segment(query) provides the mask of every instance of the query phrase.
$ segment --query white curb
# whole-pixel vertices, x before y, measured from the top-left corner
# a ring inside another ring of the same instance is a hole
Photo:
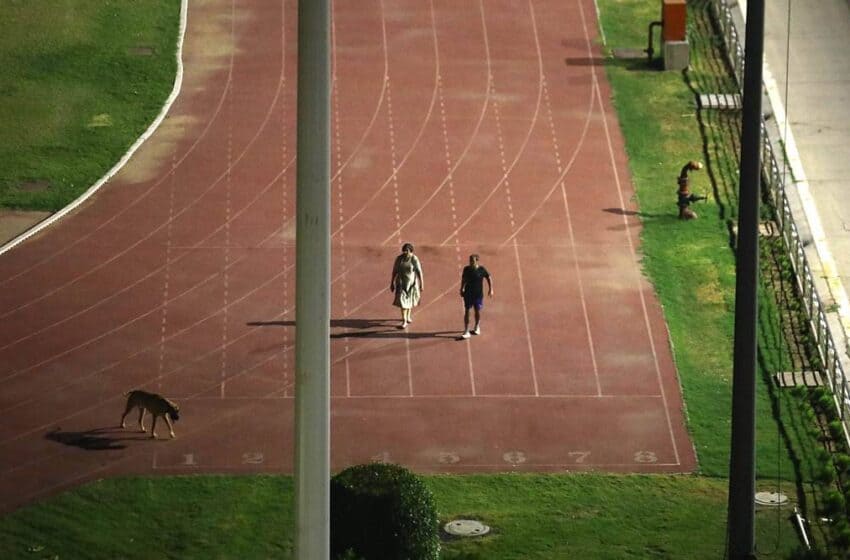
[[[0,256],[29,238],[35,235],[53,224],[78,207],[96,192],[125,165],[130,158],[146,140],[150,137],[163,121],[180,91],[182,86],[183,72],[182,51],[187,22],[188,0],[181,0],[180,21],[176,56],[177,62],[177,71],[173,88],[161,111],[145,132],[141,135],[122,157],[105,175],[67,206],[17,236],[0,247]]]

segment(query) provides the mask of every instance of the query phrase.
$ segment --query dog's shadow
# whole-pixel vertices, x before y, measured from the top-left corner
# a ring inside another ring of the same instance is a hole
[[[62,431],[61,428],[55,428],[44,435],[46,439],[69,446],[91,451],[119,450],[127,448],[121,441],[128,440],[139,440],[148,434],[141,433],[133,437],[125,430],[119,427],[108,427],[82,431]]]

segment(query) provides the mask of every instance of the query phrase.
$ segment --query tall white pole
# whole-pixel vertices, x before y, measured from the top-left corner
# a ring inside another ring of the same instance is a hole
[[[330,0],[298,0],[297,156],[296,247],[296,324],[295,463],[295,498],[296,526],[295,557],[299,560],[328,560],[330,553],[330,363],[329,350],[330,304]]]

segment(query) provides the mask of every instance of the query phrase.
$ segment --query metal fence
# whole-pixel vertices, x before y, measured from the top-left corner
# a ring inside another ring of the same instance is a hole
[[[811,332],[821,359],[824,374],[836,398],[840,415],[847,435],[850,406],[848,399],[848,384],[835,342],[829,328],[826,312],[818,294],[810,266],[792,212],[787,195],[783,169],[787,169],[784,153],[777,154],[773,147],[766,122],[762,118],[762,174],[765,185],[769,190],[776,212],[776,219],[790,259],[808,318]],[[715,20],[723,35],[727,54],[740,88],[743,83],[744,63],[744,46],[735,23],[733,14],[726,0],[712,0]]]

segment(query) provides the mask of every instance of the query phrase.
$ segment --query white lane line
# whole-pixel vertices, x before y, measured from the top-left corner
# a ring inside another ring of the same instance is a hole
[[[522,270],[518,248],[514,239],[514,252],[516,260],[519,285],[524,321],[526,332],[526,338],[528,347],[531,371],[532,378],[535,396],[540,396],[534,358],[533,344],[532,344],[526,300],[523,283]]]
[[[233,89],[231,85],[228,94],[228,107],[227,142],[226,153],[227,165],[225,181],[225,238],[223,254],[224,260],[222,271],[223,289],[222,337],[221,342],[222,351],[221,355],[220,372],[221,381],[220,386],[220,397],[225,398],[225,387],[227,372],[228,307],[229,291],[229,276],[231,231],[230,226],[231,212],[232,173],[233,159],[232,155],[233,121]]]
[[[339,78],[337,72],[338,65],[337,58],[337,33],[334,6],[332,2],[332,16],[331,21],[333,69],[332,82],[333,90],[334,138],[336,146],[336,164],[337,216],[340,224],[339,233],[339,248],[338,253],[340,257],[342,270],[347,270],[347,257],[345,233],[341,225],[345,222],[344,205],[345,180],[341,172],[342,164],[342,130],[340,118],[339,99]],[[348,316],[348,288],[346,278],[343,274],[340,281],[341,287],[343,316]],[[346,359],[344,363],[345,375],[345,387],[346,395],[351,395],[350,363]],[[349,342],[347,337],[344,342],[344,353],[349,352]]]
[[[440,245],[446,245],[450,240],[458,235],[460,230],[468,224],[483,208],[488,201],[492,198],[502,185],[506,183],[508,176],[524,154],[532,133],[537,124],[541,105],[542,95],[543,64],[536,20],[533,7],[529,0],[530,16],[535,42],[538,67],[538,89],[534,112],[525,135],[510,165],[503,174],[502,179],[495,184],[488,193],[459,226],[456,226],[454,230]],[[495,91],[494,80],[492,72],[489,76],[489,85]]]
[[[501,394],[480,393],[474,396],[477,399],[482,398],[495,400],[502,399],[535,399],[582,400],[586,399],[597,400],[612,400],[647,399],[658,400],[663,398],[661,394],[640,394],[630,395],[626,394],[610,395],[584,394],[543,394],[536,396],[528,393],[518,394],[509,393]],[[406,395],[361,394],[352,396],[342,395],[332,395],[331,398],[335,400],[356,399],[398,399],[405,400],[458,399],[472,399],[473,395],[453,394],[424,394],[411,397]],[[283,400],[295,398],[291,396],[275,396],[271,393],[263,396],[229,396],[228,400]],[[207,391],[200,391],[194,396],[181,397],[181,401],[195,401],[218,400],[218,397],[198,396]]]
[[[130,210],[154,192],[155,188],[161,184],[169,176],[166,174],[152,184],[129,205],[69,245],[62,248],[4,280],[0,281],[1,286],[23,275],[48,262],[86,240]],[[222,93],[214,110],[208,119],[205,127],[178,161],[178,166],[186,160],[205,137],[216,121],[224,104],[226,89],[232,80],[233,68],[233,57],[231,53],[229,62],[228,75]],[[182,46],[187,22],[181,19],[181,30],[178,48],[178,74],[182,82]],[[67,207],[55,215],[62,213],[67,214],[71,207]],[[105,176],[102,180],[104,184],[111,176]],[[102,185],[100,181],[89,190]],[[167,108],[162,114],[168,113]],[[188,3],[183,0],[184,6]],[[179,88],[179,83],[174,85]],[[115,169],[116,173],[120,169]]]
[[[500,106],[496,93],[495,80],[491,75],[490,83],[491,93],[494,99],[493,106],[496,128],[497,140],[502,176],[501,184],[504,183],[510,230],[514,231],[516,227],[513,208],[509,176],[511,171],[508,167],[505,155],[504,137],[502,128]],[[539,396],[539,390],[535,366],[533,346],[531,337],[527,306],[522,275],[522,270],[517,243],[514,238],[514,253],[516,261],[526,336],[529,354],[531,373],[535,396]],[[524,145],[517,155],[513,163],[517,162],[524,149]],[[537,113],[535,113],[534,123],[537,119]],[[538,59],[540,59],[540,53],[538,49]]]
[[[509,237],[502,242],[500,246],[504,247],[513,241],[516,237],[537,215],[541,209],[557,189],[561,186],[566,175],[572,168],[585,141],[593,115],[594,97],[594,88],[597,87],[597,79],[595,71],[591,73],[592,85],[589,89],[589,96],[587,109],[581,134],[578,142],[574,148],[569,160],[563,168],[563,170],[553,183],[547,193],[529,215]],[[589,56],[591,52],[591,43],[588,30],[585,24],[584,29],[585,42]],[[542,79],[545,79],[545,74],[542,74]],[[534,15],[533,6],[532,7],[532,15]],[[535,23],[535,34],[537,28]]]
[[[67,287],[76,283],[123,256],[149,239],[166,227],[167,223],[163,222],[149,232],[138,239],[134,243],[83,273],[59,286],[45,292],[33,299],[14,308],[0,314],[0,318],[4,318],[11,314],[26,308],[53,295]],[[126,212],[153,191],[155,187],[163,182],[170,175],[166,174],[142,195],[125,208],[111,217],[92,231],[65,248],[29,268],[30,270],[88,238]],[[257,139],[269,121],[281,90],[279,81],[278,88],[263,121],[255,134],[235,162],[234,165],[240,161]],[[227,169],[204,191],[198,195],[186,206],[176,213],[174,219],[178,218],[202,200],[226,175]],[[232,82],[233,55],[231,55],[230,72],[219,106],[213,116],[217,116],[227,97],[227,92]],[[231,13],[231,34],[235,34],[234,27],[235,15]],[[164,265],[151,272],[155,273],[163,269]],[[183,257],[176,257],[175,262]],[[232,6],[232,12],[236,7]]]
[[[160,342],[157,390],[162,391],[161,378],[163,374],[166,348],[168,309],[167,303],[169,299],[170,278],[172,251],[173,246],[171,220],[174,210],[174,198],[176,186],[175,174],[176,168],[176,154],[172,153],[171,164],[171,178],[169,186],[169,226],[167,229],[165,259],[166,261],[163,288],[163,299],[161,319]]]
[[[641,272],[635,263],[634,272],[638,280],[638,288],[646,330],[656,373],[657,380],[664,405],[665,417],[676,464],[680,464],[680,458],[670,416],[669,407],[665,392],[660,370],[660,365],[653,338],[653,333],[648,314],[644,293],[640,283],[642,276]],[[604,104],[598,82],[595,78],[596,72],[595,66],[591,65],[591,71],[594,76],[594,87],[600,111],[608,149],[609,163],[613,172],[620,204],[622,208],[626,207],[617,165],[607,117]],[[632,234],[627,217],[624,213],[622,217],[629,248],[634,263],[638,262],[632,239]],[[587,28],[584,9],[579,1],[582,24],[586,30]]]
[[[486,114],[490,98],[489,78],[492,72],[489,43],[486,27],[486,23],[483,2],[479,0],[485,50],[487,74],[487,84],[485,88],[485,98],[475,126],[462,152],[457,158],[445,177],[436,188],[434,188],[429,196],[405,221],[401,227],[405,227],[419,215],[452,179],[453,174],[463,161],[478,135],[479,130]],[[380,245],[385,245],[396,236],[396,232],[392,232]],[[438,71],[437,78],[438,91],[442,91],[442,76]],[[436,35],[435,37],[435,51],[439,60],[439,50]],[[441,111],[444,110],[444,101],[441,101]]]
[[[154,188],[163,182],[169,176],[166,174],[143,193],[128,206],[70,245],[52,254],[35,264],[7,279],[0,281],[2,285],[43,264],[87,239],[125,213],[153,192]],[[125,254],[161,230],[167,224],[160,224],[158,227],[121,252],[76,278],[50,291],[43,293],[37,298],[4,313],[0,317],[4,317],[12,313],[44,299],[56,292],[80,280]],[[234,166],[241,161],[257,140],[267,124],[283,90],[282,85],[286,82],[283,73],[285,57],[284,52],[281,63],[281,73],[276,92],[267,112],[257,131],[234,162]],[[229,74],[223,94],[216,109],[204,130],[178,162],[179,165],[186,159],[206,134],[224,104],[227,89],[232,82],[233,62],[233,53],[231,53]],[[204,198],[225,176],[226,170],[202,193],[176,214],[176,219]],[[345,162],[344,167],[353,159],[354,154],[370,131],[383,103],[383,89],[370,123],[362,135],[358,146]],[[295,163],[294,156],[282,173]],[[231,25],[231,32],[233,35],[233,23],[235,16],[232,12]],[[386,45],[383,45],[384,49],[385,67],[386,69]],[[151,272],[148,276],[159,271],[161,267]],[[222,229],[221,225],[210,237]],[[231,11],[235,13],[235,6],[231,6]],[[182,255],[174,260],[182,259]]]
[[[121,169],[139,148],[155,131],[162,123],[181,90],[183,79],[183,66],[182,57],[183,47],[188,18],[188,0],[181,0],[180,18],[176,54],[177,69],[172,90],[166,100],[160,112],[148,128],[131,146],[128,150],[111,169],[80,196],[66,207],[4,244],[0,248],[0,256],[4,253],[53,224],[78,207],[95,193],[113,176]],[[16,275],[1,281],[1,285],[27,272],[45,261],[41,261],[23,271],[19,271]],[[59,253],[55,253],[46,259],[52,258]]]
[[[434,47],[434,53],[435,65],[433,77],[434,81],[429,105],[418,131],[412,143],[396,167],[396,172],[404,166],[409,158],[412,154],[422,138],[433,113],[437,100],[437,78],[440,73],[440,66],[437,48],[437,40],[435,16],[434,12],[433,1],[430,1],[430,15],[432,40]],[[379,188],[363,203],[359,209],[349,215],[346,221],[342,223],[339,227],[332,235],[334,236],[340,232],[365,211],[393,180],[394,176],[387,178]]]
[[[442,76],[438,76],[438,89],[441,127],[443,135],[444,153],[446,168],[448,171],[447,179],[448,191],[451,207],[451,216],[453,227],[457,226],[457,216],[453,175],[452,158],[450,148],[442,80]],[[475,384],[474,370],[471,349],[471,345],[467,344],[466,349],[471,394],[475,395],[476,391]],[[456,238],[455,247],[455,257],[458,265],[462,266],[462,261],[460,253],[460,242]]]
[[[396,241],[399,246],[402,242],[402,236],[400,198],[399,191],[397,153],[395,139],[395,127],[392,104],[392,90],[388,67],[384,79],[386,84],[387,96],[387,120],[389,140],[392,171],[391,176],[393,188],[393,194],[396,229],[398,235]],[[413,388],[412,367],[410,349],[410,339],[405,337],[404,342],[409,396],[413,394]],[[384,41],[386,44],[386,24],[382,25],[382,32],[384,36]],[[382,10],[384,10],[384,2],[382,0],[381,3]]]
[[[281,137],[280,166],[285,169],[288,156],[287,112],[288,108],[286,101],[286,96],[284,96],[281,105],[280,129]],[[290,212],[289,187],[286,172],[281,177],[281,224],[285,225]],[[288,301],[291,296],[290,289],[289,275],[286,271],[290,269],[289,258],[290,251],[285,248],[282,251],[281,267],[284,272],[282,276],[282,292],[284,301]],[[285,391],[294,381],[294,376],[290,370],[290,360],[283,360],[282,385]],[[285,62],[286,45],[286,33],[285,0],[282,0],[281,43],[281,55]],[[283,343],[285,347],[290,344],[290,329],[284,329],[283,338]],[[286,91],[285,63],[282,71],[283,79],[283,90]],[[331,15],[333,23],[333,5],[331,6]],[[286,319],[287,315],[285,312],[282,317]]]
[[[572,250],[575,275],[577,282],[590,355],[592,363],[595,382],[598,395],[602,395],[601,385],[592,334],[587,307],[587,300],[584,290],[578,258],[578,251],[573,228],[565,182],[561,180],[560,186],[570,242],[569,246]],[[563,168],[551,104],[548,89],[548,85],[544,76],[544,98],[547,109],[550,133],[552,140],[554,156],[558,175],[562,176]],[[516,244],[516,237],[513,242]]]

